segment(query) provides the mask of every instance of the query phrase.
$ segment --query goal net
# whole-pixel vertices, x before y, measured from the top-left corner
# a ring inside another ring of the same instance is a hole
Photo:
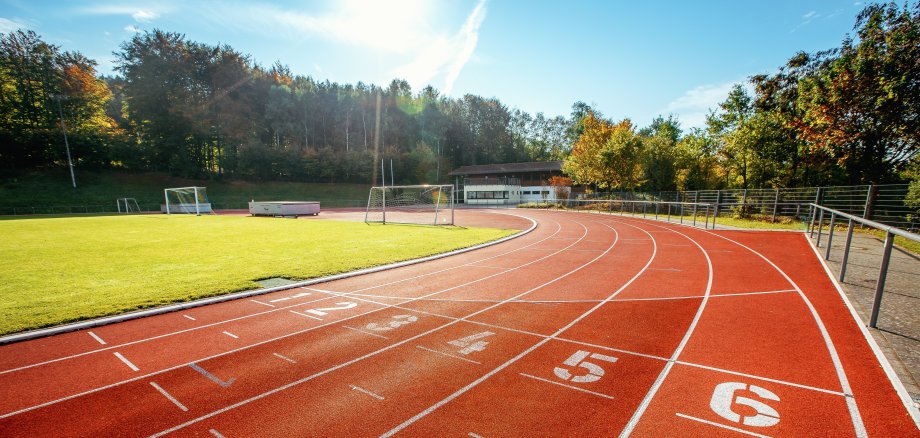
[[[392,223],[434,225],[454,225],[453,185],[411,185],[402,186],[371,187],[369,194],[365,222],[370,223]]]
[[[208,200],[206,189],[205,187],[185,187],[181,188],[170,188],[164,189],[164,193],[165,203],[162,207],[162,211],[168,214],[193,214],[212,213],[211,206]]]
[[[128,214],[136,213],[140,213],[140,209],[138,204],[135,198],[119,198],[116,200],[117,204],[117,208],[119,213]]]

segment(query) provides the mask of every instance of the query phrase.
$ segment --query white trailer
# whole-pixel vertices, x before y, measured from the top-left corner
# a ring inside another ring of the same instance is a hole
[[[320,202],[288,201],[254,202],[249,202],[249,211],[252,216],[296,217],[306,215],[318,215],[320,211]]]

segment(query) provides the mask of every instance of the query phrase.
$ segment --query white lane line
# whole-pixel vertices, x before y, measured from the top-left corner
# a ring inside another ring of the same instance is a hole
[[[484,438],[483,436],[476,434],[472,432],[469,432],[468,435],[469,437],[474,438]]]
[[[558,382],[524,373],[518,373],[522,376],[548,383],[565,387],[571,389],[579,391],[609,399],[614,399],[614,397],[609,395],[597,392],[592,391],[582,388]]]
[[[433,312],[409,308],[397,305],[392,308],[430,316],[438,317],[455,321],[461,321],[490,328],[528,335],[539,338],[547,338],[552,340],[606,350],[638,357],[642,357],[664,362],[670,361],[670,358],[663,357],[586,342],[566,338],[559,336],[547,335],[508,327],[500,325],[471,320]],[[676,364],[699,368],[727,374],[745,377],[789,386],[844,397],[848,395],[838,391],[791,382],[704,365],[679,360],[671,362]],[[371,300],[354,298],[374,304],[383,304]],[[772,292],[759,292],[754,294],[769,294],[787,291],[774,291]],[[714,294],[711,298],[717,297]]]
[[[416,347],[422,350],[452,358],[461,360],[477,364],[481,364],[480,362],[470,359],[450,354],[432,349],[420,345]]]
[[[547,343],[552,338],[546,338],[541,340],[521,353],[505,362],[471,383],[458,390],[450,395],[388,431],[382,437],[392,436],[470,390]],[[606,224],[600,223],[614,231],[616,237],[610,246],[602,253],[593,259],[570,271],[546,283],[512,298],[517,299],[529,293],[561,280],[590,265],[610,252],[619,241],[619,234],[616,229]],[[657,245],[652,235],[640,228],[630,225],[624,224],[644,232],[652,238],[653,251],[648,261],[637,273],[618,289],[609,296],[608,300],[613,298],[628,287],[645,272],[654,260],[657,254]],[[557,336],[580,321],[605,304],[605,302],[597,304],[577,317],[553,334],[553,336]],[[469,318],[502,304],[498,304],[466,316]],[[585,229],[585,235],[587,235],[587,227],[581,224]],[[578,244],[577,240],[572,245]]]
[[[494,266],[478,265],[473,265],[473,267],[483,268],[487,269],[506,270],[508,270],[512,268]]]
[[[152,386],[171,402],[173,403],[183,411],[187,412],[188,408],[179,401],[165,390],[161,386],[154,382],[150,382],[151,387]]]
[[[292,310],[289,310],[289,312],[297,315],[313,319],[317,320],[322,321],[322,319],[314,316],[309,315]]]
[[[710,421],[687,415],[679,413],[674,414],[679,417],[714,426],[730,430],[744,434],[761,438],[771,438],[766,435],[759,434],[738,428]]]
[[[772,266],[775,270],[783,276],[787,281],[798,293],[800,297],[809,309],[816,324],[825,342],[828,353],[834,365],[842,391],[847,395],[846,400],[855,434],[859,437],[867,437],[868,435],[851,388],[849,382],[835,346],[819,314],[811,302],[796,282],[772,261],[761,253],[739,242],[718,234],[707,231],[703,232],[715,236],[733,243],[755,254]]]
[[[625,438],[629,436],[636,426],[660,388],[689,341],[707,305],[712,288],[714,277],[714,271],[712,261],[706,249],[695,240],[683,233],[675,230],[666,228],[661,226],[653,225],[660,228],[664,228],[671,232],[675,233],[682,236],[698,247],[706,259],[708,270],[708,279],[705,291],[696,313],[681,341],[647,393],[620,435],[621,438]]]
[[[225,438],[221,433],[214,429],[210,429],[209,432],[216,438]]]
[[[250,299],[250,301],[264,306],[275,308],[277,306],[270,304],[260,301],[254,299]]]
[[[275,337],[209,356],[199,358],[194,361],[166,368],[143,375],[99,387],[0,415],[0,419],[6,418],[119,386],[145,378],[182,368],[193,362],[203,361],[225,356],[323,328],[349,320],[355,319],[395,307],[395,304],[386,306],[340,319]],[[179,429],[289,388],[375,355],[450,325],[447,324],[389,347],[386,347],[353,360],[275,389],[182,424],[159,434],[160,435]],[[341,297],[335,295],[306,302],[298,303],[282,309],[270,310],[229,320],[137,341],[130,342],[122,345],[130,345],[158,338],[191,331],[224,323],[270,313],[292,307],[298,307],[305,304]],[[360,289],[355,292],[382,287],[433,275],[462,267],[467,265],[460,265],[392,282]],[[493,278],[511,271],[505,271],[425,295],[422,298],[436,295]],[[0,372],[2,374],[107,350],[109,348],[92,351]],[[470,263],[492,259],[517,252],[540,243],[549,236],[522,247]],[[557,254],[551,254],[523,264],[511,270],[519,269],[551,257]],[[562,228],[561,223],[555,221],[556,229],[550,237],[560,232]],[[493,308],[490,307],[468,316],[472,316]],[[400,304],[408,304],[416,300],[412,299]],[[550,281],[543,286],[554,282]]]
[[[139,371],[139,368],[136,366],[122,355],[122,354],[118,352],[114,352],[114,355],[134,371]]]
[[[359,332],[364,334],[381,338],[385,339],[389,339],[388,337],[378,334],[370,332],[360,329],[348,326],[347,326],[342,325],[343,328]]]
[[[291,363],[297,363],[296,361],[292,359],[278,353],[273,353],[273,355],[281,359]]]
[[[200,326],[154,336],[94,350],[74,354],[5,370],[0,371],[0,375],[14,372],[106,351],[112,349],[141,343],[168,337],[227,323],[264,315],[274,312],[300,306],[306,304],[327,300],[334,297],[324,297],[309,301],[293,304],[289,306],[241,316]],[[437,275],[450,271],[470,266],[477,263],[498,258],[519,252],[533,246],[537,245],[559,233],[562,227],[560,223],[555,222],[557,228],[552,234],[536,241],[518,248],[467,263],[446,268],[385,283],[378,284],[353,291],[358,292],[379,288],[410,281],[416,281],[423,278]],[[524,218],[532,221],[533,220],[519,215],[503,213],[493,213]],[[5,418],[8,414],[0,415],[0,419]],[[434,295],[445,291],[439,291],[428,295]],[[493,276],[487,276],[480,280],[485,280]],[[460,286],[465,286],[475,282],[470,282]],[[181,365],[175,368],[180,368],[186,365]],[[187,316],[188,319],[195,319]],[[300,289],[309,289],[305,287]]]
[[[193,321],[197,321],[195,320],[197,319],[189,315],[182,315],[186,318]]]
[[[230,337],[235,339],[239,339],[239,336],[236,335],[227,331],[223,331],[222,333]]]
[[[91,331],[88,331],[87,333],[98,342],[102,345],[106,345],[106,342],[103,340],[97,335]]]
[[[310,293],[306,292],[302,292],[291,296],[270,300],[269,299],[269,303],[274,303],[298,298],[311,295]]]
[[[366,394],[379,400],[385,400],[385,397],[379,395],[363,388],[354,385],[350,385],[351,389]]]

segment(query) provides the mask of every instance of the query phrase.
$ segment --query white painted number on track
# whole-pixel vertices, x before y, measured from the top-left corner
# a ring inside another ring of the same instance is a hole
[[[327,315],[329,311],[334,311],[350,309],[356,307],[358,304],[354,302],[342,302],[336,303],[336,307],[321,308],[307,310],[304,312],[319,316],[323,316]]]
[[[481,341],[480,339],[496,334],[488,331],[485,331],[452,341],[447,342],[448,344],[463,348],[457,352],[461,354],[468,355],[474,352],[484,351],[489,342]]]
[[[392,317],[393,321],[389,321],[386,325],[380,325],[376,323],[369,323],[364,327],[369,330],[380,331],[389,331],[404,325],[409,324],[418,320],[417,316],[405,315],[396,315]]]
[[[617,361],[617,358],[596,353],[592,354],[590,352],[579,350],[563,362],[563,364],[572,367],[579,367],[584,368],[589,372],[584,375],[573,375],[568,369],[560,367],[555,367],[554,372],[556,376],[563,380],[579,383],[586,383],[600,380],[605,373],[602,367],[592,362],[584,361],[588,357],[599,360],[613,363]]]
[[[781,400],[776,394],[762,387],[736,382],[725,382],[716,386],[710,402],[711,409],[721,417],[735,423],[741,423],[748,426],[763,427],[774,426],[780,422],[780,415],[774,408],[759,400],[736,394],[740,391],[748,391],[761,399],[775,401]],[[747,406],[741,412],[750,412],[752,408],[756,414],[748,416],[743,416],[732,409],[733,405]]]

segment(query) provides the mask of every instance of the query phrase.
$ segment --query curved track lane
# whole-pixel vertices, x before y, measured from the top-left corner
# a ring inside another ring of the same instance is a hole
[[[518,436],[528,435],[589,436],[732,435],[773,436],[813,434],[817,430],[836,436],[919,436],[918,431],[842,299],[800,233],[713,232],[632,218],[592,214],[515,210],[540,224],[531,234],[498,245],[417,265],[0,347],[0,436],[198,435],[203,436],[401,435]],[[469,223],[497,223],[503,212],[466,212]]]

